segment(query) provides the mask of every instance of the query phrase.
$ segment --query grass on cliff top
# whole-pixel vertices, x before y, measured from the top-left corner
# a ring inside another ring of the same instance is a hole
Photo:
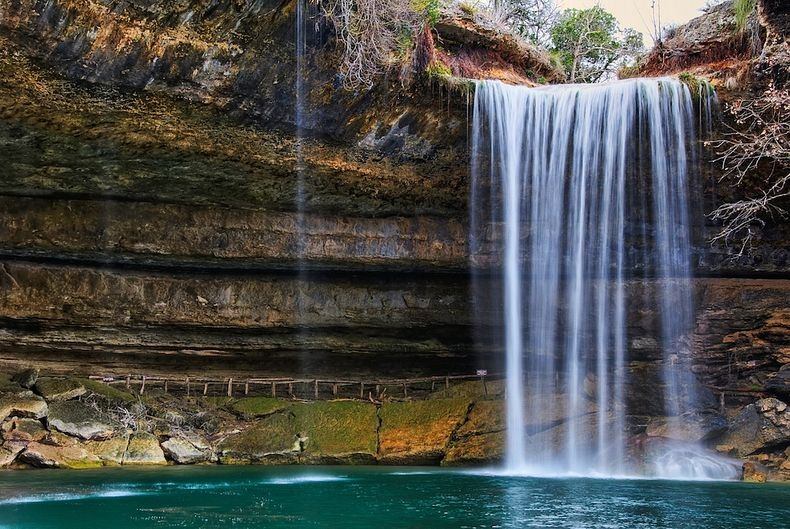
[[[470,398],[453,398],[419,401],[386,403],[382,405],[381,412],[380,448],[384,455],[391,454],[441,450],[446,444],[454,430],[465,419],[470,403]]]
[[[290,408],[296,418],[296,424],[300,433],[307,436],[306,452],[310,454],[323,455],[338,455],[354,453],[364,453],[375,454],[377,450],[377,437],[378,419],[375,406],[368,403],[353,401],[329,401],[297,404]]]

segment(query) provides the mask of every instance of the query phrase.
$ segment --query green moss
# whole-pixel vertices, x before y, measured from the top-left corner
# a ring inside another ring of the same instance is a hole
[[[256,462],[271,454],[290,452],[296,438],[298,431],[293,414],[286,413],[276,413],[261,420],[242,432],[228,437],[220,444],[219,449],[223,457],[223,461],[239,462],[243,461]]]
[[[434,60],[427,66],[426,71],[426,75],[430,78],[447,78],[452,77],[452,71],[449,66],[439,60]]]
[[[442,385],[442,388],[430,395],[429,399],[465,398],[477,400],[482,399],[493,399],[501,397],[504,392],[504,380],[494,380],[486,381],[485,385],[479,380],[471,380],[453,384],[445,389]]]
[[[696,76],[688,72],[684,72],[678,75],[678,79],[682,82],[687,85],[694,100],[700,99],[703,94],[710,95],[713,93],[713,87],[707,80]]]
[[[441,14],[441,10],[442,0],[411,0],[411,6],[414,11],[419,14],[422,15],[426,23],[432,27],[435,26],[439,19]]]
[[[129,404],[133,403],[137,401],[137,397],[129,392],[123,391],[102,382],[95,380],[81,378],[75,379],[75,380],[92,393],[99,395],[111,401]]]
[[[308,437],[305,453],[309,455],[341,455],[355,453],[375,454],[377,446],[377,432],[378,420],[375,406],[368,403],[352,401],[332,401],[308,403],[295,405],[289,410],[294,413],[297,426],[301,434]]]
[[[71,398],[78,396],[85,392],[85,387],[81,382],[73,378],[40,378],[36,381],[35,388],[35,392],[47,399],[62,397]]]
[[[259,417],[268,415],[288,407],[290,403],[281,399],[259,396],[257,397],[246,397],[236,400],[226,399],[224,406],[230,410],[241,414]]]

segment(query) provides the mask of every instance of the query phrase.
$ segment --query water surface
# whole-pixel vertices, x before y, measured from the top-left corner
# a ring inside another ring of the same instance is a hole
[[[171,467],[152,469],[106,469],[94,471],[0,471],[0,528],[64,529],[93,527],[128,528],[271,528],[316,527],[360,528],[381,527],[414,528],[655,528],[778,529],[790,527],[790,486],[758,485],[730,482],[685,482],[681,481],[523,478],[426,469],[359,467]]]

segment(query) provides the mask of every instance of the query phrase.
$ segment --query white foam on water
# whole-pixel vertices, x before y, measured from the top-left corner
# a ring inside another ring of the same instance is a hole
[[[321,475],[303,475],[301,476],[286,477],[269,479],[264,481],[265,484],[280,485],[286,485],[308,483],[326,482],[347,481],[349,478],[345,476]]]
[[[87,493],[62,493],[40,494],[25,496],[19,496],[0,500],[0,505],[8,505],[38,503],[67,502],[70,501],[79,501],[103,498],[111,498],[128,497],[144,495],[147,493],[139,491],[134,491],[126,489],[113,489]]]
[[[740,476],[740,462],[694,445],[690,445],[670,449],[654,458],[651,465],[654,477],[664,479],[690,481],[717,481],[738,480]]]

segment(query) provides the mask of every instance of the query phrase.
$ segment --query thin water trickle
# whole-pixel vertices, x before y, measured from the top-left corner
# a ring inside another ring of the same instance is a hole
[[[474,106],[472,153],[472,263],[486,262],[488,250],[498,254],[502,274],[503,342],[506,359],[506,469],[515,473],[595,475],[621,475],[634,472],[626,463],[627,304],[625,283],[638,267],[645,271],[657,285],[650,302],[660,314],[660,341],[664,356],[665,414],[677,415],[696,408],[694,379],[686,364],[690,356],[680,340],[693,324],[693,308],[689,285],[691,269],[689,210],[689,152],[695,137],[692,97],[687,86],[675,79],[637,79],[598,85],[570,85],[530,88],[485,81],[477,83]],[[634,242],[634,234],[642,232],[642,241]]]

